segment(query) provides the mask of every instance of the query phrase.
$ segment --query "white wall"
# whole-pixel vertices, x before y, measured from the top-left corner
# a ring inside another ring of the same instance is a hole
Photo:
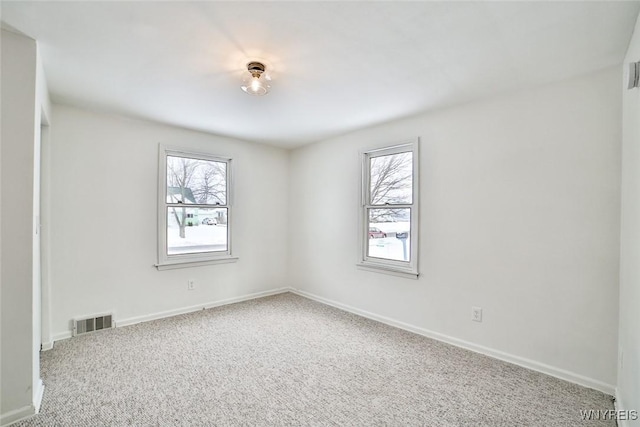
[[[1,181],[1,249],[2,259],[1,282],[1,322],[2,326],[1,341],[1,391],[0,426],[33,414],[38,410],[43,389],[39,374],[40,323],[39,263],[35,256],[38,252],[35,222],[35,212],[38,202],[37,168],[40,138],[40,124],[49,109],[48,93],[35,41],[13,32],[2,30],[1,42],[2,60],[2,118]]]
[[[640,411],[640,244],[640,89],[627,90],[625,80],[623,91],[622,196],[620,274],[620,304],[619,349],[620,366],[618,374],[618,402],[621,408]],[[627,67],[630,62],[640,61],[640,19],[639,17],[623,66]],[[640,420],[636,423],[640,425]]]
[[[117,321],[133,319],[286,286],[286,237],[289,232],[287,186],[289,155],[284,150],[122,117],[87,112],[54,104],[48,170],[51,181],[48,190],[50,218],[44,220],[49,223],[49,275],[51,283],[52,330],[54,339],[68,336],[72,317],[114,310]],[[157,260],[157,182],[159,144],[232,157],[234,162],[233,253],[240,258],[237,263],[161,271],[152,266]],[[196,279],[197,290],[187,291],[187,279]]]
[[[40,267],[41,289],[41,340],[44,350],[49,350],[53,344],[51,326],[51,303],[50,298],[51,294],[49,272],[50,247],[49,240],[50,224],[46,222],[50,215],[50,200],[46,197],[41,197],[40,204]],[[50,163],[49,159],[51,150],[50,143],[50,126],[43,126],[41,136],[41,149],[40,156],[41,160],[40,177],[40,186],[41,196],[47,196],[50,192],[50,176],[49,171]]]
[[[42,247],[41,243],[44,238],[42,230],[42,210],[44,204],[46,209],[46,201],[42,200],[41,193],[42,184],[47,181],[46,171],[43,172],[41,157],[47,153],[48,138],[52,113],[48,87],[40,53],[38,50],[37,63],[36,96],[40,106],[40,120],[36,121],[36,136],[34,150],[34,222],[33,269],[34,291],[34,325],[37,325],[37,334],[34,334],[34,344],[37,348],[44,341],[43,337],[49,337],[49,322],[44,322],[42,318],[48,318],[49,313],[48,294],[48,282],[42,278],[46,271],[42,266],[42,259],[47,257],[42,255]],[[39,364],[39,356],[37,359]]]
[[[618,67],[580,78],[489,100],[385,124],[297,149],[292,155],[290,194],[291,229],[297,230],[290,235],[290,285],[308,293],[417,327],[474,348],[483,347],[491,353],[612,393],[616,383],[616,348],[617,344],[621,107]],[[356,269],[359,174],[359,149],[400,142],[416,136],[421,137],[420,279],[412,280]],[[483,323],[471,322],[471,306],[484,308]]]

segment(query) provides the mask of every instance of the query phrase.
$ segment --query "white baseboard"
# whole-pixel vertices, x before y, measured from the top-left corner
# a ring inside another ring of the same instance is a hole
[[[66,331],[52,335],[52,346],[53,348],[54,343],[61,340],[68,339],[72,337],[72,331],[70,330],[71,331]]]
[[[35,395],[34,404],[35,414],[39,414],[41,405],[44,394],[45,387],[43,382],[41,378],[38,382],[37,389]]]
[[[52,341],[49,342],[43,342],[41,345],[41,351],[48,351],[54,348],[54,342]]]
[[[5,413],[0,416],[0,427],[6,427],[10,425],[28,418],[36,414],[35,406],[30,405]]]
[[[285,287],[272,290],[259,292],[246,295],[192,306],[141,316],[118,320],[116,318],[116,327],[126,326],[178,315],[216,307],[240,302],[288,292],[290,288]]]
[[[619,392],[618,388],[616,388],[615,395],[614,407],[616,411],[623,411],[625,407],[620,395]],[[617,426],[620,427],[629,427],[629,425],[626,420],[617,420]]]
[[[122,319],[115,319],[115,323],[116,327],[122,327],[144,322],[165,318],[197,311],[240,302],[279,294],[289,292],[291,288],[285,287],[259,292],[212,302],[160,312],[139,316]],[[67,331],[53,335],[53,342],[64,339],[72,338],[72,331]]]
[[[490,348],[406,323],[400,321],[363,310],[304,291],[291,288],[290,292],[334,307],[367,318],[430,338],[447,343],[488,356],[555,377],[590,388],[598,390],[613,396],[617,390],[615,386],[562,369],[532,360]]]
[[[25,406],[15,410],[7,412],[7,413],[0,415],[0,427],[6,427],[20,421],[27,419],[39,413],[44,393],[45,386],[40,378],[37,385],[37,389],[34,396],[34,401],[32,405]]]
[[[630,411],[635,410],[637,415],[637,411],[640,411],[640,408],[636,409],[637,408],[630,408],[626,406],[623,397],[620,393],[620,389],[616,388],[615,395],[615,410],[619,413],[627,413]],[[620,419],[617,419],[618,427],[625,427],[640,426],[640,419],[634,420]]]

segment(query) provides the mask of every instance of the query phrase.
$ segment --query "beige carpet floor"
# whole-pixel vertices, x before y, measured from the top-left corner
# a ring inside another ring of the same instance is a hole
[[[582,421],[580,410],[613,409],[611,397],[599,392],[350,314],[292,294],[288,293],[136,325],[108,330],[57,342],[54,349],[42,354],[42,375],[46,388],[40,414],[17,425],[26,426],[253,426],[315,425],[346,426],[615,426],[615,421]]]

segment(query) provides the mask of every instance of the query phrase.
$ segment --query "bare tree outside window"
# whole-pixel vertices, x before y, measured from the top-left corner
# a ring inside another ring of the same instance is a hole
[[[200,162],[205,163],[199,172],[200,172],[198,183],[193,189],[193,193],[198,203],[205,204],[226,204],[226,163],[205,161]]]
[[[222,205],[226,204],[226,163],[174,156],[167,156],[167,202],[186,205],[193,204],[201,204]],[[185,239],[185,230],[187,226],[197,225],[193,215],[189,213],[190,208],[186,207],[171,207],[170,212],[179,227],[179,237]]]
[[[370,204],[378,206],[389,206],[389,209],[380,209],[372,210],[370,222],[385,222],[394,221],[399,218],[406,216],[406,209],[393,209],[393,205],[411,204],[412,200],[413,182],[412,184],[413,170],[412,165],[413,163],[412,152],[406,152],[397,154],[374,157],[370,157]]]

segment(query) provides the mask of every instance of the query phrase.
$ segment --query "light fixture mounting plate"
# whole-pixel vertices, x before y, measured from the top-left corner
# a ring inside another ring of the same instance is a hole
[[[247,64],[247,67],[249,71],[260,71],[264,72],[265,70],[265,66],[263,63],[256,61],[252,61]]]
[[[262,73],[264,73],[266,68],[264,64],[260,62],[256,61],[252,61],[252,62],[247,63],[247,68],[250,73],[255,77],[259,77]]]

